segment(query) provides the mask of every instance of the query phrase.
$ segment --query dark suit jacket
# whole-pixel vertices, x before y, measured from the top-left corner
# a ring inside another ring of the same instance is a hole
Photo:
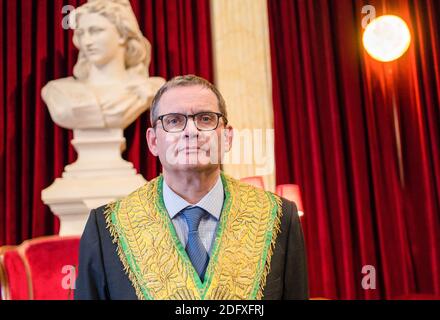
[[[104,206],[92,211],[89,218],[80,242],[79,268],[74,297],[78,299],[92,299],[101,300],[105,299],[124,300],[138,300],[135,291],[128,277],[123,270],[123,266],[117,254],[117,244],[113,244],[111,236],[107,229],[104,214]],[[277,239],[271,262],[271,267],[264,291],[264,299],[270,300],[279,299],[308,299],[308,281],[305,249],[303,235],[295,203],[283,199],[283,215],[281,219],[281,229]]]

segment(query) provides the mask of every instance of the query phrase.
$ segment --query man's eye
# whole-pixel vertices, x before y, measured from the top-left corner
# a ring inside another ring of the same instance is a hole
[[[171,125],[175,125],[175,124],[179,123],[179,119],[177,118],[170,118],[166,120],[167,124]]]
[[[208,122],[212,121],[212,117],[208,115],[204,115],[203,117],[202,115],[202,122]]]

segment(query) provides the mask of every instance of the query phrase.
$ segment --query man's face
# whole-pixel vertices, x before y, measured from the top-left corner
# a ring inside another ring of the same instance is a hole
[[[165,170],[184,170],[201,171],[218,168],[223,157],[224,152],[229,151],[232,141],[232,127],[224,125],[224,119],[220,118],[217,129],[210,131],[199,131],[196,127],[192,117],[189,117],[186,127],[182,132],[166,132],[163,127],[161,121],[157,121],[155,129],[151,128],[147,129],[147,140],[149,148],[153,155],[158,156]],[[171,88],[163,94],[159,102],[158,111],[158,116],[174,113],[178,113],[187,115],[191,115],[203,112],[213,112],[220,113],[218,102],[216,95],[209,89],[199,85],[179,87]]]

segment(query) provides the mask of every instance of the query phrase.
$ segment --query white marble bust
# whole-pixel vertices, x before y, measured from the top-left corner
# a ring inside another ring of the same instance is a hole
[[[125,128],[147,109],[153,96],[165,81],[161,78],[148,76],[148,68],[151,57],[151,47],[148,41],[142,34],[130,4],[128,0],[90,0],[85,4],[79,7],[71,13],[70,22],[75,24],[75,28],[73,40],[74,44],[79,50],[79,57],[74,69],[74,77],[70,77],[51,81],[42,89],[42,96],[47,105],[54,122],[62,127],[70,129]]]

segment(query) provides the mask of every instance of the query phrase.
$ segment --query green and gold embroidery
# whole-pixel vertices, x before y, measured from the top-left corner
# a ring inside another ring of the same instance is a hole
[[[166,211],[162,196],[163,177],[159,176],[123,199],[107,206],[105,212],[107,227],[111,233],[113,240],[118,246],[118,255],[139,299],[261,299],[266,280],[275,243],[280,227],[280,219],[282,214],[281,199],[272,193],[261,190],[222,174],[221,178],[225,189],[225,200],[213,249],[205,277],[205,282],[201,282],[176,234],[174,227]]]

